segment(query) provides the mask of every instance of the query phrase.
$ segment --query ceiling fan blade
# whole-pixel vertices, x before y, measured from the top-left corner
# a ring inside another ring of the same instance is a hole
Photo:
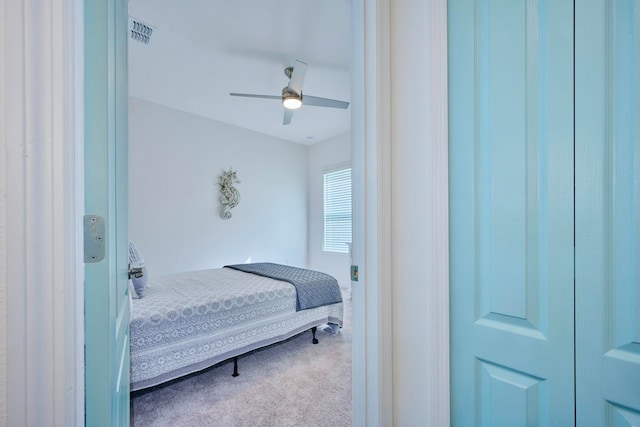
[[[314,106],[336,108],[347,109],[349,105],[349,102],[325,98],[318,97],[307,95],[303,95],[303,105],[307,105]]]
[[[306,72],[307,64],[301,61],[297,60],[293,68],[293,69],[288,87],[298,94],[302,94],[302,86],[304,78]]]
[[[283,125],[287,125],[291,123],[292,118],[294,111],[295,110],[284,109],[284,114]]]
[[[281,100],[283,96],[265,95],[254,94],[234,93],[230,93],[231,96],[246,97],[257,98],[272,99],[276,99]]]

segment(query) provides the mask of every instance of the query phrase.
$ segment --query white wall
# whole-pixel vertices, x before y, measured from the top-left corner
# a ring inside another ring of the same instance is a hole
[[[249,131],[131,97],[130,102],[130,236],[143,254],[151,276],[189,270],[220,267],[226,264],[267,261],[305,267],[307,258],[307,147]],[[237,172],[241,183],[235,185],[241,195],[241,201],[232,211],[233,217],[227,221],[220,218],[219,175],[231,167]]]
[[[324,223],[323,207],[324,201],[324,189],[323,172],[326,168],[350,162],[351,154],[350,134],[346,133],[337,137],[310,145],[308,151],[309,195],[309,228],[308,232],[309,244],[308,254],[309,252],[308,264],[309,268],[333,275],[344,289],[350,286],[349,272],[349,254],[323,251]]]
[[[0,175],[0,273],[0,316],[0,425],[7,425],[7,354],[6,301],[7,293],[6,260],[6,176],[6,151],[5,114],[5,54],[4,35],[5,31],[4,18],[4,0],[0,0],[0,100],[0,147],[0,171],[4,171]]]

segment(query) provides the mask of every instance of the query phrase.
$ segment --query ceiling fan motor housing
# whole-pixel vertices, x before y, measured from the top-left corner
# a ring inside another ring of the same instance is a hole
[[[292,75],[294,67],[293,66],[289,66],[284,69],[284,73],[290,80]]]

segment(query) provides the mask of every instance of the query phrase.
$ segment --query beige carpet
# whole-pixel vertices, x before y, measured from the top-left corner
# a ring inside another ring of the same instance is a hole
[[[252,426],[316,426],[339,427],[352,425],[351,314],[351,301],[345,298],[345,323],[339,335],[318,330],[319,345],[311,344],[311,333],[307,331],[286,341],[249,354],[238,359],[240,376],[232,378],[233,365],[230,361],[194,375],[154,388],[131,394],[131,425],[136,427],[149,426],[220,426],[227,427]]]

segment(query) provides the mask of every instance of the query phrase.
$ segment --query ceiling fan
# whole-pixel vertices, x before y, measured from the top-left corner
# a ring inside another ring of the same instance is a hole
[[[289,79],[289,84],[283,88],[281,96],[238,93],[230,93],[231,96],[247,97],[269,99],[276,99],[281,100],[284,108],[284,114],[283,125],[287,125],[291,123],[292,118],[294,111],[304,105],[345,109],[349,107],[349,102],[307,95],[303,95],[302,86],[307,66],[307,64],[297,59],[295,65],[284,69],[284,73]]]

